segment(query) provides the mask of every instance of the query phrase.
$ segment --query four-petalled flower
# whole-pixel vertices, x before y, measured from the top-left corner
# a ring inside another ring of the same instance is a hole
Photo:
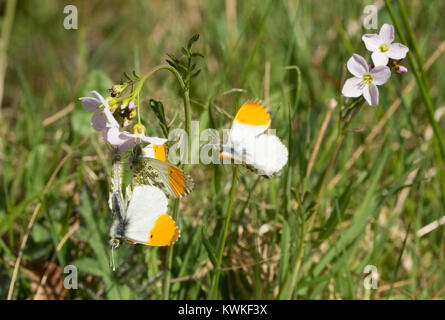
[[[167,139],[155,137],[149,137],[142,134],[132,134],[121,129],[118,123],[111,112],[109,104],[100,94],[95,91],[90,92],[94,97],[84,97],[80,98],[83,106],[88,112],[94,112],[92,120],[92,125],[95,130],[103,132],[102,133],[104,140],[114,147],[119,149],[119,151],[124,152],[129,150],[135,146],[138,140],[143,142],[150,143],[157,145],[161,145],[165,143]]]
[[[388,24],[384,24],[381,28],[379,34],[366,34],[361,37],[367,49],[372,52],[372,59],[375,66],[385,66],[388,64],[389,58],[396,60],[399,60],[405,58],[407,53],[410,50],[405,45],[398,43],[393,43],[394,39],[394,30],[393,26]]]
[[[365,59],[359,55],[355,54],[347,61],[347,69],[355,76],[346,80],[342,90],[342,94],[347,97],[358,97],[362,95],[368,103],[369,105],[374,106],[378,105],[379,95],[377,85],[382,85],[388,80],[391,75],[390,69],[386,66],[378,66],[371,69]]]

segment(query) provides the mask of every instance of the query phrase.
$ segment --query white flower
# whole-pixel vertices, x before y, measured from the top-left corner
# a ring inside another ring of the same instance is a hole
[[[372,59],[375,66],[387,66],[389,58],[396,60],[399,60],[405,58],[407,53],[410,50],[405,45],[398,43],[392,43],[394,40],[394,30],[393,26],[388,24],[384,24],[381,28],[379,34],[366,34],[362,36],[362,40],[363,40],[367,49],[372,52]]]
[[[139,139],[143,142],[159,145],[163,145],[167,140],[167,139],[155,137],[150,137],[143,135],[132,134],[126,131],[122,130],[113,115],[107,102],[100,94],[95,91],[90,92],[95,98],[85,97],[80,98],[85,109],[90,112],[94,112],[92,120],[92,125],[94,129],[101,132],[105,141],[109,143],[114,147],[118,148],[122,152],[127,151],[134,147]]]
[[[387,82],[391,74],[390,69],[386,66],[378,66],[372,69],[370,67],[364,58],[358,54],[354,54],[347,62],[347,68],[355,77],[347,79],[342,90],[342,94],[347,97],[358,97],[363,95],[368,104],[372,106],[378,105],[379,95],[377,85],[381,85]]]

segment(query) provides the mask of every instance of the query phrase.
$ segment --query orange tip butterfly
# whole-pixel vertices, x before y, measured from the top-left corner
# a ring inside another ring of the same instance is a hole
[[[269,127],[271,122],[270,114],[267,109],[261,104],[257,102],[245,102],[238,111],[234,119],[228,138],[228,143],[223,146],[221,154],[221,158],[235,159],[235,163],[242,163],[248,168],[261,175],[268,176],[278,175],[280,171],[288,161],[288,152],[287,148],[276,135],[264,133]]]
[[[134,187],[127,208],[125,206],[120,195],[116,193],[113,194],[112,199],[113,214],[115,215],[115,219],[110,230],[110,235],[112,243],[119,242],[119,240],[124,240],[132,244],[136,243],[154,246],[167,246],[173,244],[179,238],[180,232],[172,218],[166,214],[168,207],[168,200],[165,194],[158,187],[144,185]]]
[[[114,271],[114,249],[119,247],[120,243],[124,241],[131,244],[142,244],[152,246],[168,246],[176,242],[180,236],[180,231],[171,217],[166,214],[168,207],[168,200],[164,192],[155,186],[141,185],[133,188],[129,202],[127,207],[122,198],[121,193],[113,193],[111,198],[112,209],[115,219],[110,229],[110,242],[112,249],[112,263]]]
[[[151,185],[143,184],[139,185],[127,186],[126,190],[125,201],[122,194],[122,170],[121,155],[118,150],[112,150],[112,157],[113,165],[112,169],[111,190],[109,200],[109,206],[114,216],[114,220],[109,232],[111,248],[111,263],[115,271],[114,258],[114,249],[119,247],[120,243],[123,241],[133,244],[142,244],[152,246],[167,246],[175,243],[181,234],[173,219],[167,214],[168,206],[168,198],[162,189],[155,185]],[[158,161],[163,162],[154,158],[153,160]]]
[[[175,166],[166,162],[166,150],[165,145],[153,145],[151,144],[142,149],[140,145],[135,146],[130,157],[130,165],[133,175],[133,186],[144,185],[149,185],[156,186],[164,191],[166,194],[175,198],[180,198],[190,193],[193,187],[193,181],[189,175],[185,174],[182,170]]]

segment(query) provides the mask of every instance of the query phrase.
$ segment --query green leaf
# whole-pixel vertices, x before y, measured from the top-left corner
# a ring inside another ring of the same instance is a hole
[[[206,231],[204,227],[201,228],[201,233],[203,241],[204,246],[207,252],[209,258],[212,263],[212,264],[216,269],[218,266],[218,262],[213,250],[213,249],[208,237],[207,236]]]
[[[75,265],[79,272],[95,275],[100,277],[104,277],[104,272],[100,265],[98,264],[97,260],[92,258],[86,257],[87,258],[82,258],[74,261],[72,265]]]
[[[49,230],[40,224],[36,224],[33,226],[32,233],[32,239],[36,242],[45,242],[50,240],[51,238]]]
[[[188,42],[187,47],[189,51],[194,43],[195,42],[199,39],[199,34],[196,34],[192,36]]]
[[[361,203],[361,205],[354,215],[353,221],[348,229],[341,233],[340,237],[315,267],[313,273],[314,277],[318,277],[325,268],[345,247],[349,245],[361,234],[367,223],[369,217],[376,213],[376,204],[372,202],[372,198],[375,192],[378,183],[389,155],[389,149],[385,149],[379,160],[379,161],[376,167],[370,175],[372,178],[371,183],[364,198]]]

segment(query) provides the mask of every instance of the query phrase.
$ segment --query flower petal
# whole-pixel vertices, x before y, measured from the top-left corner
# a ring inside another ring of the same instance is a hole
[[[408,70],[405,66],[399,65],[399,66],[396,70],[397,73],[400,74],[407,73],[408,71]]]
[[[120,138],[120,131],[118,128],[110,126],[108,126],[103,132],[103,134],[104,140],[114,146],[117,146],[124,143],[128,139],[124,139],[124,140]]]
[[[118,147],[119,151],[124,152],[125,152],[133,148],[136,144],[135,140],[134,139],[130,139],[128,140],[119,146]]]
[[[371,56],[374,64],[376,66],[385,66],[388,64],[388,60],[389,60],[387,52],[384,53],[379,51],[374,51]]]
[[[133,139],[139,139],[144,142],[153,144],[158,145],[164,145],[167,140],[168,139],[155,137],[150,137],[142,135],[132,134],[128,132],[124,131],[121,133],[126,136],[125,137]]]
[[[100,101],[94,98],[88,97],[82,97],[78,99],[81,101],[83,107],[89,112],[94,112],[101,103]]]
[[[112,114],[110,110],[109,104],[107,102],[99,93],[95,91],[91,91],[91,94],[95,96],[97,100],[98,100],[104,105],[104,109],[103,111],[108,121],[111,125],[115,127],[119,127],[119,125]]]
[[[102,111],[103,110],[96,110],[91,120],[92,127],[97,131],[103,131],[107,126],[107,119],[105,115]]]
[[[105,102],[106,104],[104,109],[103,112],[106,117],[109,124],[114,127],[119,128],[119,124],[118,123],[111,112],[107,103]]]
[[[131,112],[131,110],[136,109],[136,106],[134,101],[132,101],[134,100],[130,101],[128,105],[128,108]]]
[[[130,149],[135,146],[135,139],[126,135],[127,132],[119,130],[120,129],[116,127],[112,127],[108,126],[106,130],[103,131],[103,134],[104,140],[113,146],[118,148],[121,151],[126,151]]]
[[[384,24],[381,28],[379,34],[380,36],[382,41],[386,43],[389,46],[394,40],[394,29],[392,25],[388,24]]]
[[[387,82],[391,75],[391,70],[386,66],[378,66],[369,71],[373,78],[372,83],[376,85],[381,85]]]
[[[351,58],[348,60],[347,65],[348,70],[356,77],[360,77],[364,74],[369,72],[369,68],[368,64],[365,59],[361,56],[357,54],[353,54]]]
[[[379,50],[379,47],[382,43],[381,37],[377,34],[366,34],[362,36],[362,39],[365,45],[367,50],[372,52],[375,51]]]
[[[166,143],[167,141],[168,140],[164,138],[154,137],[143,136],[141,139],[142,141],[156,145],[162,145]]]
[[[363,89],[363,96],[370,106],[377,106],[378,104],[379,98],[379,94],[377,86],[371,83],[372,84],[366,85]]]
[[[392,59],[399,60],[405,58],[407,53],[409,50],[409,48],[402,44],[398,43],[395,43],[390,45],[388,53],[387,52],[388,56]]]
[[[101,104],[103,99],[104,101],[104,99],[101,94],[100,94],[96,91],[94,90],[90,92],[94,97],[96,100],[101,102]]]
[[[362,95],[363,89],[362,84],[361,86],[362,79],[357,77],[353,77],[346,80],[342,90],[342,94],[346,97],[358,97]]]

